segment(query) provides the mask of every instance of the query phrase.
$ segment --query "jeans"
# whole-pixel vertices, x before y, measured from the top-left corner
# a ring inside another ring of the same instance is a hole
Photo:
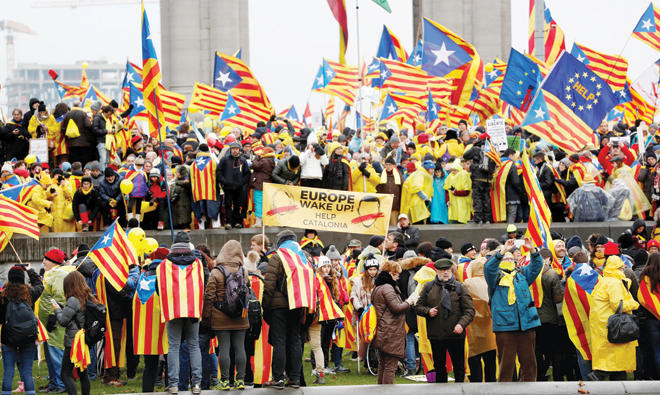
[[[212,376],[211,353],[209,355],[210,341],[214,334],[204,332],[199,334],[199,339],[201,356],[202,360],[202,375],[201,386],[203,390],[210,389],[211,374]]]
[[[342,365],[342,360],[343,348],[339,347],[335,344],[333,342],[331,349],[331,353],[332,361],[334,364],[336,369],[344,365]]]
[[[76,385],[73,377],[74,365],[70,359],[71,347],[67,347],[64,351],[64,356],[62,362],[61,376],[65,384],[66,389],[69,395],[77,395]],[[81,386],[81,391],[83,395],[89,395],[91,384],[86,370],[75,369],[80,380]]]
[[[49,389],[64,389],[65,387],[60,375],[64,350],[51,346],[46,343],[44,343],[44,348],[46,356],[46,360],[49,373]]]
[[[416,371],[416,341],[414,333],[406,333],[406,343],[405,358],[406,368],[411,371]]]
[[[272,354],[272,377],[274,381],[283,380],[285,369],[290,382],[295,383],[300,383],[300,374],[302,370],[302,348],[300,332],[301,332],[301,317],[302,309],[289,310],[288,308],[276,308],[271,311],[269,342],[273,347]]]
[[[89,346],[90,358],[90,364],[87,368],[87,373],[90,380],[90,381],[95,379],[96,377],[96,365],[97,361],[96,352],[96,344]]]
[[[592,372],[592,361],[590,360],[585,360],[582,356],[580,352],[578,350],[577,355],[577,359],[578,365],[582,379],[583,380],[587,381],[591,380],[590,375]]]
[[[245,339],[246,329],[241,330],[220,330],[216,332],[220,350],[220,360],[221,380],[230,380],[230,375],[233,376],[234,370],[230,370],[231,361],[230,360],[230,347],[233,351],[236,368],[236,380],[244,380],[245,376],[246,355],[245,352]]]
[[[170,387],[178,387],[179,379],[179,350],[182,339],[187,340],[190,358],[190,362],[192,374],[192,385],[201,385],[202,368],[201,353],[199,346],[199,320],[190,318],[179,318],[167,322],[167,330],[169,346],[169,351],[167,356],[168,368],[168,382]]]
[[[187,391],[189,388],[191,375],[190,362],[189,352],[187,346],[188,342],[184,339],[181,343],[179,349],[179,380],[178,385],[179,391]],[[201,355],[201,349],[200,352]]]
[[[518,211],[519,205],[517,204],[506,204],[507,224],[512,224],[516,222],[516,218]]]
[[[107,152],[105,146],[105,142],[102,143],[97,143],[96,147],[98,154],[100,167],[102,171],[103,170],[106,164],[107,158]]]
[[[28,395],[35,394],[35,386],[32,373],[33,362],[36,354],[36,345],[34,343],[18,348],[3,345],[1,346],[3,363],[4,375],[2,385],[2,395],[10,395],[13,389],[14,367],[18,367],[20,378],[24,383],[25,393]]]

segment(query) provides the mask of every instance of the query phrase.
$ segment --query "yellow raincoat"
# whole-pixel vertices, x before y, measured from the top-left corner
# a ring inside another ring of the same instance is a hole
[[[42,174],[39,180],[41,186],[33,188],[33,189],[29,196],[29,200],[27,201],[26,205],[35,209],[38,215],[38,222],[41,232],[48,232],[50,227],[53,225],[53,217],[48,210],[52,207],[53,202],[49,200],[45,188],[50,187],[51,179],[47,174],[43,173]]]
[[[450,139],[443,143],[439,148],[436,157],[442,157],[448,150],[450,157],[462,157],[465,151],[465,148],[463,144],[454,139]]]
[[[75,192],[72,187],[71,183],[67,180],[63,180],[60,186],[54,180],[49,190],[56,192],[52,194],[53,205],[51,211],[54,219],[53,224],[53,232],[75,232],[75,219],[73,218],[72,203],[73,196]]]
[[[41,122],[48,129],[48,133],[45,137],[49,137],[55,134],[55,133],[59,134],[60,126],[53,116],[49,115],[47,119]],[[32,138],[37,138],[37,129],[39,125],[37,118],[37,113],[30,118],[28,126],[28,131]]]
[[[610,343],[607,339],[607,326],[608,318],[617,311],[620,301],[623,301],[623,313],[630,313],[638,308],[639,304],[634,300],[628,289],[629,281],[621,270],[623,263],[619,257],[613,256],[608,258],[602,276],[592,291],[589,319],[591,331],[590,335],[592,356],[592,368],[596,370],[609,371],[634,371],[636,367],[636,351],[637,341],[619,344]]]
[[[377,192],[376,188],[380,181],[380,176],[374,169],[371,164],[367,164],[366,170],[370,173],[369,178],[365,177],[359,169],[359,164],[355,161],[351,161],[351,173],[352,191],[358,192],[373,193]]]
[[[451,221],[456,221],[460,223],[467,223],[471,218],[473,207],[471,191],[472,187],[471,180],[469,173],[461,167],[460,163],[456,161],[451,164],[450,169],[460,171],[449,174],[445,182],[444,189],[450,191],[449,196],[448,219]],[[471,192],[466,196],[458,196],[454,195],[454,191],[464,191],[467,190]]]
[[[419,197],[418,192],[423,192],[430,200],[433,195],[433,178],[429,175],[427,171],[420,167],[416,171],[409,175],[403,184],[401,195],[401,204],[400,213],[408,215],[411,223],[416,223],[430,217],[430,213],[423,199]]]

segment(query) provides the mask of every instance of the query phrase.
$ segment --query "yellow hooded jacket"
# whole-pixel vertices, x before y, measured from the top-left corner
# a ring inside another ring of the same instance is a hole
[[[453,172],[449,174],[445,182],[444,189],[450,191],[449,196],[448,219],[462,223],[467,223],[470,219],[472,214],[473,208],[471,191],[472,187],[471,180],[469,173],[461,167],[460,163],[456,161],[450,165],[450,170],[458,170],[458,172]],[[453,194],[457,191],[470,191],[467,196],[457,196]]]
[[[403,184],[401,194],[401,204],[400,213],[408,215],[411,223],[415,223],[424,220],[430,216],[430,212],[426,206],[425,201],[417,194],[422,191],[430,200],[433,196],[433,179],[427,171],[419,167],[416,171],[409,175]]]
[[[358,192],[373,193],[377,193],[376,187],[380,182],[380,178],[379,174],[375,171],[371,164],[367,164],[366,170],[368,171],[370,175],[367,179],[359,169],[359,164],[355,161],[351,161],[351,175],[352,191]]]

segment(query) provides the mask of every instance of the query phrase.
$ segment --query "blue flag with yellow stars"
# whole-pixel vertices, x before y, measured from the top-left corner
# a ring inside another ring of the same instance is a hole
[[[534,62],[521,53],[512,48],[503,81],[500,96],[501,100],[522,111],[527,111],[542,81],[542,76],[539,66]]]

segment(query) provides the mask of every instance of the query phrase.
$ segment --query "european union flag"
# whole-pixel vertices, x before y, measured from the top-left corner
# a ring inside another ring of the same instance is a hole
[[[608,84],[569,53],[563,53],[542,85],[542,89],[553,95],[594,131],[598,127],[609,111],[619,103]]]
[[[220,117],[219,121],[223,121],[236,115],[240,113],[241,112],[240,108],[231,94],[229,94],[226,103],[225,107]]]
[[[216,53],[215,58],[213,87],[221,90],[224,92],[230,91],[229,90],[240,83],[242,79],[238,73],[232,68]]]
[[[431,75],[438,76],[444,76],[461,66],[469,62],[473,59],[464,49],[432,23],[425,19],[424,24],[423,47],[421,63],[421,68]]]
[[[382,109],[381,114],[380,120],[384,120],[387,119],[400,109],[399,108],[390,95],[391,94],[388,94],[385,101]]]
[[[512,48],[509,58],[505,75],[502,84],[500,99],[514,107],[523,111],[527,110],[542,81],[542,75],[538,65],[521,53]]]

